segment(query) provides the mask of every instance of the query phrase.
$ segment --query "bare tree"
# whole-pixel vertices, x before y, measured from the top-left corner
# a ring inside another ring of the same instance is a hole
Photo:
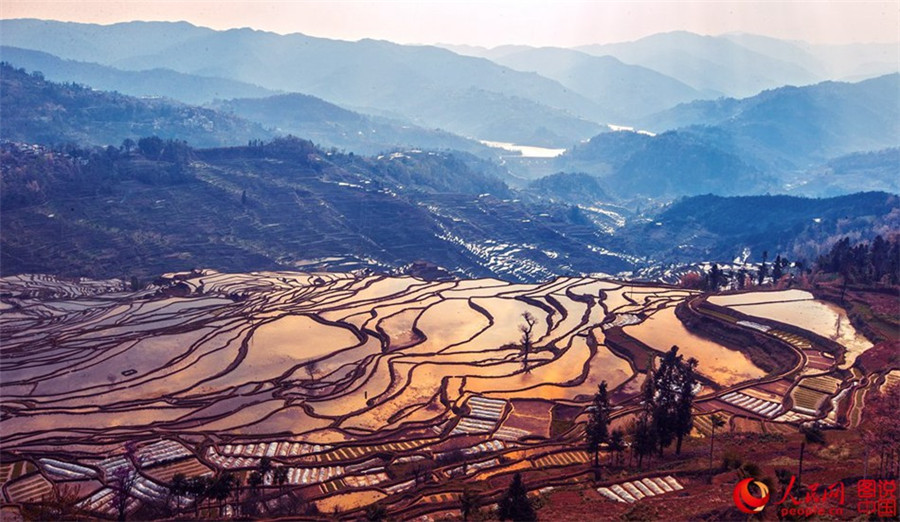
[[[314,359],[305,365],[305,370],[309,376],[311,382],[315,382],[315,376],[319,371],[318,363]]]
[[[128,505],[131,498],[131,494],[138,477],[137,471],[130,466],[122,466],[113,471],[110,485],[114,492],[113,502],[117,515],[117,520],[124,521],[126,517]]]
[[[116,510],[118,521],[124,521],[126,517],[129,503],[132,497],[132,492],[139,477],[138,470],[142,465],[142,460],[133,441],[125,444],[125,456],[126,464],[113,470],[109,481],[109,485],[114,492],[113,505]]]
[[[69,484],[55,484],[49,493],[42,496],[40,502],[35,504],[26,504],[21,507],[26,520],[71,520],[79,518],[79,509],[77,505],[79,500],[79,491],[77,486]]]
[[[528,366],[528,357],[529,353],[532,349],[533,339],[532,337],[533,333],[533,329],[537,321],[530,312],[525,312],[521,315],[526,324],[520,326],[520,330],[522,334],[523,369],[527,372],[531,372]]]
[[[709,461],[709,472],[711,477],[712,475],[713,458],[714,444],[716,428],[720,428],[725,425],[725,421],[717,414],[713,414],[710,418],[712,428],[710,440]]]

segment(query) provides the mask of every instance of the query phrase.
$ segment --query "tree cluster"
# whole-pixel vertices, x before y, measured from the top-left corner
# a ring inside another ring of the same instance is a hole
[[[264,509],[266,515],[272,516],[297,514],[303,512],[310,514],[312,506],[307,506],[296,496],[288,491],[288,468],[284,466],[273,466],[271,460],[265,457],[259,460],[258,466],[248,474],[244,485],[240,477],[230,472],[220,473],[214,476],[202,476],[188,477],[180,473],[173,476],[169,489],[169,497],[166,504],[172,507],[176,513],[183,509],[182,500],[189,499],[193,502],[194,518],[201,518],[201,510],[204,504],[209,508],[216,506],[217,516],[210,511],[209,516],[213,518],[222,518],[225,513],[225,503],[232,497],[233,514],[249,517],[260,515]],[[263,502],[263,496],[267,481],[278,489],[279,499],[277,506],[273,508],[271,503]]]
[[[895,285],[900,283],[900,238],[896,235],[886,240],[880,235],[870,242],[864,242],[851,245],[850,239],[846,237],[836,242],[827,254],[820,256],[817,262],[818,269],[824,272],[841,274],[848,283],[869,284],[878,283]]]
[[[511,520],[517,522],[528,522],[538,520],[533,505],[527,495],[527,490],[523,481],[520,473],[516,472],[508,489],[498,503],[498,518],[501,520]]]
[[[778,255],[770,265],[768,261],[768,252],[764,250],[762,260],[753,276],[752,268],[742,267],[736,270],[727,270],[720,268],[716,262],[712,264],[709,271],[702,274],[697,272],[689,272],[681,276],[679,284],[683,288],[714,292],[724,288],[734,288],[740,290],[754,284],[762,286],[770,277],[772,282],[777,284],[784,276],[790,273],[802,273],[804,269],[804,261],[797,261],[793,263],[793,272],[791,271],[792,263],[785,257]]]
[[[661,458],[665,449],[676,442],[676,454],[680,454],[684,436],[690,433],[693,426],[692,411],[697,382],[696,372],[697,360],[693,358],[686,360],[678,352],[678,347],[674,346],[664,354],[656,371],[649,370],[642,392],[643,410],[631,429],[634,442],[633,449],[639,460],[639,465],[642,466],[644,456],[650,455],[656,450]]]
[[[152,185],[173,185],[187,182],[193,179],[188,167],[194,152],[184,141],[162,139],[152,135],[135,142],[129,139],[124,140],[121,147],[103,147],[81,148],[70,144],[53,148],[7,142],[0,145],[0,206],[7,210],[42,204],[54,198],[66,198],[109,193],[115,184],[129,179]]]

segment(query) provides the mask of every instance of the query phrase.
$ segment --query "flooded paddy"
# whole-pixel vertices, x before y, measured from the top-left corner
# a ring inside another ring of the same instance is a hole
[[[711,303],[728,307],[745,314],[788,324],[807,330],[834,341],[846,348],[845,360],[838,367],[842,369],[848,368],[854,364],[858,356],[874,345],[853,327],[845,311],[835,304],[814,299],[809,292],[798,290],[787,290],[776,292],[756,292],[731,296],[715,296],[708,299]]]
[[[697,357],[701,373],[723,387],[759,378],[765,374],[743,354],[687,331],[674,314],[674,306],[693,298],[697,293],[663,286],[632,285],[609,280],[560,278],[533,286],[486,280],[427,282],[410,277],[301,273],[222,274],[211,271],[178,274],[191,295],[171,296],[122,292],[122,285],[109,284],[110,291],[80,288],[74,283],[13,277],[0,280],[0,384],[5,409],[0,428],[6,453],[29,462],[48,457],[97,470],[109,459],[123,459],[126,442],[136,441],[140,448],[164,441],[179,441],[186,449],[176,460],[152,464],[147,491],[164,491],[177,469],[206,474],[228,469],[246,475],[264,455],[271,458],[275,466],[289,466],[298,482],[316,489],[311,498],[327,511],[337,508],[346,513],[379,500],[399,506],[417,496],[409,477],[392,477],[383,470],[393,462],[415,462],[423,457],[463,447],[472,454],[468,480],[480,480],[518,469],[528,471],[545,461],[525,458],[568,450],[580,443],[578,425],[600,382],[606,381],[614,404],[621,404],[637,395],[645,378],[647,348],[633,341],[630,351],[615,344],[623,332],[654,350],[667,351],[674,343],[686,357]],[[713,297],[709,301],[762,318],[770,318],[853,344],[859,336],[845,323],[846,313],[803,292],[759,292]],[[809,348],[800,390],[789,379],[745,389],[740,393],[703,402],[748,416],[758,415],[743,407],[748,400],[775,404],[787,393],[810,411],[830,400],[836,384],[821,377],[834,361]],[[44,283],[61,291],[60,298],[44,301],[14,297]],[[526,312],[535,319],[526,366],[522,329]],[[448,479],[454,490],[421,496],[421,503],[458,491],[459,480]],[[215,452],[197,445],[202,439],[221,449],[230,446],[229,454]],[[43,485],[43,475],[33,469],[23,479]],[[435,461],[440,477],[447,476],[452,467]],[[803,337],[772,331],[799,345]],[[562,473],[579,459],[556,463]],[[109,488],[101,473],[93,486]],[[614,419],[617,426],[630,416],[629,410]]]
[[[701,374],[722,385],[729,386],[742,382],[763,377],[766,372],[753,364],[751,360],[744,354],[698,336],[688,331],[675,315],[674,307],[669,307],[655,313],[640,324],[624,327],[624,332],[660,352],[668,351],[673,345],[677,345],[681,354],[686,358],[693,357],[698,360],[698,370]]]

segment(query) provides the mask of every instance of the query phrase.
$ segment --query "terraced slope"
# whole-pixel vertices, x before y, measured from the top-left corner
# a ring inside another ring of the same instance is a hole
[[[730,343],[684,331],[671,308],[697,299],[693,291],[581,278],[559,278],[543,284],[515,284],[492,279],[428,282],[410,277],[274,272],[241,274],[195,271],[164,276],[142,291],[127,292],[123,281],[77,281],[38,276],[0,278],[2,407],[2,491],[6,501],[22,505],[38,502],[56,483],[74,486],[80,510],[99,517],[115,518],[115,482],[123,475],[135,477],[126,508],[135,514],[192,509],[193,498],[170,494],[175,475],[210,476],[232,471],[243,483],[266,459],[274,468],[264,472],[262,490],[241,489],[221,510],[238,510],[249,501],[271,513],[290,512],[298,498],[323,510],[353,511],[378,501],[391,512],[411,516],[456,506],[464,485],[478,483],[485,491],[485,502],[500,493],[514,470],[528,474],[537,486],[560,485],[590,473],[590,458],[581,443],[583,412],[601,380],[608,382],[615,407],[614,423],[623,423],[632,415],[649,364],[655,355],[676,343],[701,360],[697,436],[707,434],[709,412],[722,411],[733,429],[755,422],[775,427],[827,415],[868,376],[836,370],[838,359],[818,368],[812,356],[823,353],[814,334],[783,338],[783,350],[798,350],[798,366],[763,372]],[[655,480],[608,485],[613,503],[658,494],[666,487]],[[737,318],[717,306],[723,327],[781,339],[768,320]],[[526,315],[534,318],[532,349],[525,355],[521,339]],[[830,421],[845,424],[846,407]],[[207,504],[207,516],[224,516]],[[722,363],[744,367],[722,371]],[[285,469],[281,485],[274,472]]]

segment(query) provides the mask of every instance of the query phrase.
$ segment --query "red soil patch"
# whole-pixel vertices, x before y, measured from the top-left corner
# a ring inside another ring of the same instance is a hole
[[[857,360],[856,365],[860,366],[866,373],[877,371],[885,371],[894,368],[900,368],[900,341],[895,340],[879,343],[859,356]]]
[[[794,382],[786,379],[780,379],[770,383],[761,384],[756,387],[760,389],[780,396],[784,396],[790,389]]]

